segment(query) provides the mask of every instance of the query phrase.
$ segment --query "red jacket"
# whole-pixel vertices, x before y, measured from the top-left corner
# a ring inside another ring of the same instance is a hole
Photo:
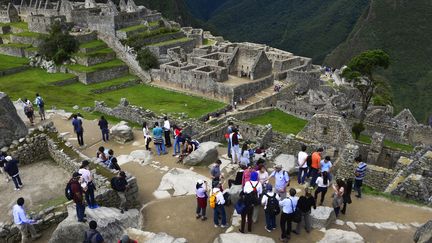
[[[71,190],[73,194],[73,201],[76,203],[83,203],[83,197],[82,195],[83,191],[81,186],[77,179],[72,178],[70,181],[71,186]]]

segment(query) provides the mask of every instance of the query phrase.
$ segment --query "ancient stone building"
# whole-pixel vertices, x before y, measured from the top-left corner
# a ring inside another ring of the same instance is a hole
[[[0,92],[0,148],[10,145],[13,141],[26,136],[28,131],[24,123],[18,115],[14,106],[7,94]]]

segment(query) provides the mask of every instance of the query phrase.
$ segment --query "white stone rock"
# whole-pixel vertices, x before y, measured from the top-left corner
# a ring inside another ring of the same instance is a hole
[[[132,143],[132,146],[139,146],[142,144],[140,142],[136,141]]]
[[[333,208],[322,206],[320,206],[315,209],[312,209],[311,213],[311,217],[312,227],[316,229],[321,228],[328,228],[331,224],[335,222],[336,218],[335,213]]]
[[[141,230],[133,228],[128,228],[125,232],[130,238],[135,240],[139,242],[152,243],[186,243],[187,241],[186,239],[182,238],[176,238],[167,234],[167,233],[163,232],[155,233]]]
[[[281,154],[275,158],[274,163],[276,165],[281,165],[283,170],[287,171],[290,174],[297,172],[295,158],[293,155],[283,154]]]
[[[78,105],[74,105],[72,108],[75,110],[78,110],[80,107]]]
[[[328,242],[335,243],[361,243],[365,242],[362,236],[355,232],[349,231],[345,231],[337,229],[330,229],[325,231],[325,236],[317,243],[330,243]]]
[[[394,222],[385,222],[380,224],[381,228],[389,230],[398,230],[398,224]]]
[[[232,226],[239,227],[240,227],[241,221],[241,215],[236,212],[236,210],[234,210],[233,213],[231,221]]]
[[[230,195],[231,199],[231,201],[235,204],[238,200],[240,196],[240,192],[242,191],[242,186],[240,185],[232,185],[231,188],[227,189]]]
[[[152,160],[152,156],[150,151],[146,150],[134,150],[136,151],[132,151],[129,156],[135,161],[139,162],[143,164],[149,164]]]
[[[121,165],[125,164],[134,160],[133,157],[132,157],[129,155],[120,155],[116,157],[118,164]]]
[[[128,127],[128,123],[124,121],[121,121],[121,122],[113,126],[110,131],[111,131],[111,135],[116,141],[121,143],[125,143],[134,139],[132,128],[129,125]]]
[[[155,198],[159,199],[163,199],[170,198],[171,196],[169,192],[167,191],[154,191],[153,194],[155,197]]]
[[[357,228],[355,224],[353,222],[349,221],[347,222],[347,226],[351,228],[352,230],[356,230]]]
[[[237,243],[241,242],[254,243],[274,243],[276,242],[272,239],[268,237],[261,236],[253,234],[230,233],[229,233],[223,233],[225,234],[220,234],[214,241],[213,243]]]
[[[183,159],[183,164],[191,166],[197,165],[203,163],[211,163],[215,162],[218,158],[218,154],[217,147],[221,144],[219,143],[209,141],[211,142],[204,142],[200,144],[198,149],[194,151]]]
[[[161,182],[157,190],[158,191],[163,191],[174,190],[173,196],[191,195],[195,195],[195,187],[197,180],[204,180],[208,182],[210,187],[210,179],[195,172],[185,169],[178,168],[174,168],[170,170],[162,177]]]
[[[334,222],[338,225],[342,225],[341,226],[345,224],[346,223],[342,220],[338,219]]]

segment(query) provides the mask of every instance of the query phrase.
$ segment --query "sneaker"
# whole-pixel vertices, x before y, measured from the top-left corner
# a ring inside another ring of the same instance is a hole
[[[23,184],[19,185],[19,188],[22,188],[23,186]]]
[[[93,207],[93,209],[99,208],[99,205],[98,204],[94,204]]]
[[[244,233],[245,232],[240,229],[238,229],[240,233]]]
[[[20,191],[20,188],[16,188],[13,190],[17,191]]]
[[[124,214],[124,210],[122,208],[120,211],[121,214]]]
[[[203,221],[207,220],[207,217],[204,216],[200,219]]]
[[[221,228],[227,228],[229,226],[225,224],[226,225],[221,225]]]
[[[85,219],[81,219],[83,220],[78,220],[78,222],[84,223],[88,221]]]
[[[269,230],[266,226],[264,227],[267,232],[271,232],[270,228]]]
[[[355,195],[355,197],[360,198],[362,197],[359,195]]]
[[[127,207],[126,209],[125,207],[124,211],[128,211]]]
[[[214,227],[217,228],[220,226],[216,224],[215,223]]]
[[[179,155],[174,156],[177,158],[178,158],[181,156]]]
[[[196,215],[196,219],[198,219],[202,217],[200,215]]]

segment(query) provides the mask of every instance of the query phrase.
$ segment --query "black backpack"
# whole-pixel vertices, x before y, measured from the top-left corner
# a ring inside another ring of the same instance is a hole
[[[72,200],[73,198],[73,193],[71,188],[71,184],[72,183],[68,182],[65,189],[65,196],[68,200]]]
[[[312,156],[310,155],[308,155],[306,159],[307,166],[310,167],[311,167],[312,163]]]
[[[92,241],[96,239],[94,238],[99,234],[101,234],[97,231],[89,233],[87,230],[84,235],[84,239],[83,243],[91,243],[95,241]]]
[[[245,193],[245,202],[247,205],[254,206],[259,204],[258,193],[256,188],[258,184],[258,182],[256,186],[253,186],[252,182],[249,181],[253,189],[252,192],[248,193]]]
[[[276,197],[276,194],[274,194],[271,198],[268,194],[264,194],[269,198],[267,200],[267,204],[265,212],[270,213],[272,215],[278,215],[280,213],[280,209],[279,202]]]
[[[112,189],[116,190],[117,191],[118,191],[117,180],[119,179],[117,177],[113,177],[111,180],[111,185]]]

